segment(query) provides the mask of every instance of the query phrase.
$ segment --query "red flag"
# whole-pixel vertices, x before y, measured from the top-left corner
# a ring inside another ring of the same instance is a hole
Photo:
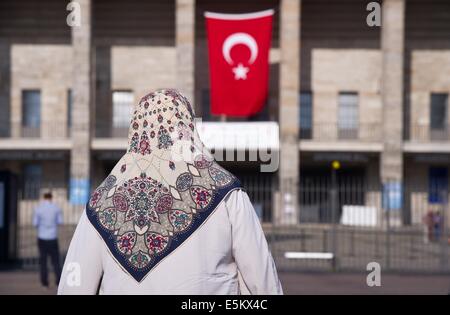
[[[249,116],[261,111],[267,97],[268,91],[269,53],[271,37],[273,9],[259,12],[244,14],[225,14],[205,12],[208,39],[211,98],[211,114],[223,114],[231,116]]]

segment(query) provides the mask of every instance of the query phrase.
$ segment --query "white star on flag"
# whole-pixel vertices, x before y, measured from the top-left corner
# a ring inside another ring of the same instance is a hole
[[[249,72],[249,68],[242,65],[242,63],[239,63],[238,66],[233,68],[232,70],[235,75],[235,80],[243,79],[243,80],[247,79],[247,73]]]

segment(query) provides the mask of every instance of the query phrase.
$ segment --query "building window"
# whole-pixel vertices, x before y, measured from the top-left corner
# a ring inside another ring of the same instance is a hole
[[[311,139],[312,135],[312,92],[301,92],[300,95],[300,139]]]
[[[23,190],[22,194],[24,199],[39,199],[40,189],[41,189],[42,173],[42,166],[39,164],[25,164],[23,170],[23,184],[22,188]]]
[[[338,117],[338,137],[341,139],[353,139],[357,138],[358,134],[359,117],[358,110],[358,94],[351,92],[339,92]]]
[[[41,94],[39,90],[23,90],[22,93],[22,136],[27,137],[40,137],[41,112]]]
[[[134,98],[132,91],[113,91],[112,99],[113,101],[113,137],[126,137],[127,135],[132,113]]]
[[[430,167],[429,172],[429,182],[428,195],[429,203],[444,203],[448,192],[448,169],[445,167]]]
[[[431,108],[430,109],[430,138],[433,140],[445,140],[447,137],[447,114],[448,98],[448,94],[440,93],[432,93],[430,103]]]

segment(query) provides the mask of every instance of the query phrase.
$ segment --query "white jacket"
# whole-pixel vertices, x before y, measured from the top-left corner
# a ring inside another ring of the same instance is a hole
[[[57,294],[95,294],[100,284],[100,294],[226,294],[283,294],[282,288],[278,278],[276,268],[258,218],[246,193],[241,190],[237,190],[230,193],[220,204],[203,225],[196,231],[181,245],[158,265],[139,283],[122,269],[109,252],[103,241],[89,221],[84,212],[70,244]]]

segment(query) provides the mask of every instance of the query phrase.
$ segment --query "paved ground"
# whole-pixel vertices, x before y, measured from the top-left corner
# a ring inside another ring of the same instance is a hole
[[[413,275],[381,274],[381,287],[368,287],[366,283],[366,274],[348,273],[350,274],[334,273],[280,273],[280,277],[286,294],[347,294],[363,294],[367,295],[378,294],[443,294],[445,295],[450,294],[450,275]]]
[[[381,276],[381,287],[368,287],[366,284],[366,274],[318,273],[293,273],[281,272],[280,277],[286,294],[444,294],[446,295],[450,293],[450,275],[403,275],[385,274]],[[56,294],[56,287],[54,286],[47,290],[40,287],[37,273],[28,271],[2,271],[0,274],[0,294]]]
[[[285,252],[291,251],[306,252],[334,252],[338,260],[338,269],[343,270],[349,270],[357,272],[364,272],[369,262],[377,262],[386,270],[414,272],[418,273],[425,272],[443,272],[446,265],[449,272],[450,250],[450,245],[443,242],[433,242],[425,243],[423,231],[415,227],[404,227],[394,230],[388,235],[385,230],[376,229],[339,227],[335,236],[330,225],[301,225],[303,226],[285,227],[281,230],[274,230],[268,226],[266,231],[268,240],[278,268],[282,270],[304,270],[327,271],[331,269],[330,261],[284,259]],[[38,254],[36,243],[36,230],[32,227],[21,227],[19,237],[19,256],[24,266],[32,268],[36,266]],[[72,237],[75,225],[66,225],[60,228],[59,241],[60,250],[63,258]],[[336,240],[337,248],[333,247],[333,240]]]
[[[415,228],[405,228],[394,230],[388,235],[386,231],[360,228],[350,228],[340,227],[334,235],[330,227],[315,227],[285,228],[274,235],[267,235],[278,268],[285,270],[317,270],[326,271],[331,270],[331,262],[326,260],[298,259],[284,259],[285,252],[326,252],[335,253],[337,260],[337,267],[341,270],[351,270],[357,272],[364,272],[368,263],[373,262],[379,263],[384,270],[420,273],[450,271],[449,267],[450,247],[445,241],[424,243],[424,234]],[[332,247],[335,240],[336,248]]]

